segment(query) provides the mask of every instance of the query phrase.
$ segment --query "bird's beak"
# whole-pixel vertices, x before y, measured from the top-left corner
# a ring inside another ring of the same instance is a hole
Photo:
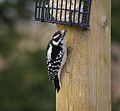
[[[64,37],[67,31],[67,29],[63,30],[62,29],[61,33],[63,36]]]

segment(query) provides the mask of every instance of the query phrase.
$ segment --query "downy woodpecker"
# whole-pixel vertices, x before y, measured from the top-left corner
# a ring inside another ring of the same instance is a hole
[[[53,83],[54,83],[56,91],[57,89],[57,93],[58,93],[61,87],[61,82],[60,78],[61,70],[63,66],[65,63],[67,55],[66,39],[65,35],[66,35],[67,30],[60,30],[56,32],[55,32],[52,38],[48,44],[47,49],[46,55],[47,57],[47,64],[48,74],[49,80]]]

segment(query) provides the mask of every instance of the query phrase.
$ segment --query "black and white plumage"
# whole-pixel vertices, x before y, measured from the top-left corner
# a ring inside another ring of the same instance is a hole
[[[62,30],[55,32],[55,33],[52,38],[48,44],[46,55],[47,57],[47,65],[49,80],[54,83],[55,87],[55,88],[57,91],[58,93],[61,87],[61,83],[60,78],[61,70],[63,66],[65,63],[67,55],[66,39],[65,34],[66,36],[66,31],[68,30]]]

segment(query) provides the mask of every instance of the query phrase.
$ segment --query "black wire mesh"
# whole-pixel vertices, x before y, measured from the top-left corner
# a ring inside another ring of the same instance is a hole
[[[91,8],[91,4],[92,0],[38,0],[36,1],[35,10],[35,20],[37,21],[53,23],[62,24],[77,26],[79,26],[85,29],[87,29],[89,25],[90,12]]]

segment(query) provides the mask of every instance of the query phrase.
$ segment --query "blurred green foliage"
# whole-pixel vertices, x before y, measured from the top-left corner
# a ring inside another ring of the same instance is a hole
[[[120,22],[119,23],[120,20],[120,0],[112,0],[112,40],[119,42],[120,42],[120,30],[119,32],[120,28],[119,24]]]
[[[119,32],[120,28],[119,24],[120,18],[120,0],[112,0],[112,40],[116,42],[120,43],[120,30]],[[120,111],[120,99],[119,97],[117,101],[116,99],[116,101],[112,103],[112,111]]]
[[[0,111],[52,111],[50,110],[54,111],[55,104],[53,102],[55,98],[54,89],[50,86],[48,82],[45,62],[45,51],[39,50],[41,51],[39,51],[35,53],[26,52],[22,53],[16,53],[18,54],[13,60],[9,60],[9,64],[10,66],[8,69],[1,73],[0,78]]]
[[[31,15],[32,15],[31,6],[32,6],[31,4],[33,0],[1,0],[0,3],[0,23],[3,23],[7,25],[11,28],[14,27],[15,23],[19,20],[26,20],[30,19]]]
[[[0,3],[0,29],[4,30],[4,33],[0,33],[0,58],[1,58],[5,61],[6,65],[6,67],[2,70],[0,70],[0,111],[55,111],[55,91],[53,86],[49,83],[47,75],[46,64],[46,58],[45,51],[40,49],[34,52],[24,51],[19,50],[17,46],[20,40],[24,38],[23,34],[17,32],[15,28],[16,23],[19,21],[27,21],[32,18],[33,14],[33,8],[34,3],[33,0],[1,0]]]

